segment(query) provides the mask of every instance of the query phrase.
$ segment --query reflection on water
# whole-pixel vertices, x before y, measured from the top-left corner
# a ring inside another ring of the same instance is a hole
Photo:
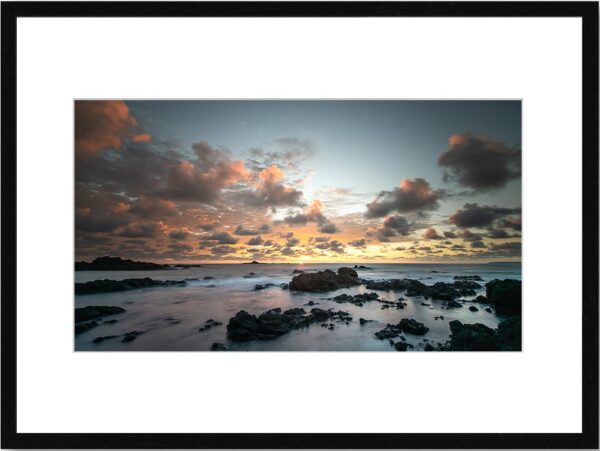
[[[450,333],[448,322],[457,319],[465,323],[480,323],[495,328],[502,318],[481,309],[473,313],[466,307],[450,310],[442,309],[443,302],[432,300],[425,301],[432,306],[422,306],[423,297],[407,298],[404,310],[381,309],[382,304],[375,302],[366,303],[361,307],[350,304],[338,304],[327,299],[342,293],[355,294],[367,291],[361,286],[324,293],[296,293],[276,287],[254,292],[255,284],[274,283],[289,283],[294,269],[312,270],[333,269],[349,265],[337,264],[297,265],[270,264],[252,265],[238,264],[234,265],[207,265],[197,268],[156,271],[87,271],[75,273],[75,282],[82,282],[100,279],[119,279],[148,277],[159,280],[201,279],[190,281],[186,287],[151,288],[112,293],[75,296],[75,307],[94,305],[121,306],[126,312],[106,319],[117,319],[117,323],[101,325],[75,337],[75,350],[80,351],[208,351],[213,343],[220,342],[237,351],[394,351],[387,340],[378,340],[372,335],[390,323],[397,323],[402,318],[413,318],[429,327],[430,331],[423,338],[406,335],[407,342],[414,345],[414,350],[422,350],[426,339],[433,343],[446,341]],[[294,307],[313,308],[303,305],[311,300],[320,304],[315,307],[341,309],[352,314],[353,320],[349,325],[339,324],[332,330],[313,324],[309,328],[293,331],[274,340],[239,343],[229,342],[226,337],[226,325],[229,319],[242,309],[255,315],[279,306],[283,310]],[[369,279],[412,278],[430,285],[436,282],[452,282],[455,275],[480,275],[485,281],[509,278],[521,279],[521,265],[517,263],[504,264],[419,264],[369,265],[373,270],[358,270],[360,278]],[[134,341],[125,344],[118,340],[107,340],[99,344],[92,343],[93,339],[100,336],[125,334],[134,330],[146,332]],[[406,297],[403,293],[378,291],[380,298],[395,301],[400,297]],[[222,326],[201,332],[197,331],[209,319],[223,322]],[[374,320],[361,326],[358,318]],[[243,278],[251,272],[257,273],[257,278]],[[201,280],[209,275],[216,280]],[[443,315],[444,320],[434,320]]]

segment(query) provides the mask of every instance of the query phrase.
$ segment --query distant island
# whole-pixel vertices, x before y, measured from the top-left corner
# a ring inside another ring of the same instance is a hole
[[[245,262],[242,264],[265,264],[260,262],[259,262],[255,260],[254,260],[250,262]]]
[[[168,265],[159,264],[147,262],[134,261],[130,259],[122,259],[119,257],[103,256],[105,257],[99,257],[90,262],[80,261],[75,263],[75,271],[115,271],[138,270],[160,270],[169,269]]]

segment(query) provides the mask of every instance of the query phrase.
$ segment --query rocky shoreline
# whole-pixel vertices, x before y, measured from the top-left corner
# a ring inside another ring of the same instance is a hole
[[[351,304],[359,308],[368,303],[379,303],[381,309],[404,309],[407,305],[405,298],[399,297],[397,301],[380,298],[376,291],[400,292],[409,297],[419,297],[443,302],[436,307],[451,310],[469,306],[469,311],[476,312],[480,309],[503,316],[496,330],[480,323],[468,324],[455,320],[448,322],[450,332],[447,340],[434,342],[428,338],[429,327],[413,318],[402,318],[397,324],[389,324],[372,335],[374,340],[388,340],[394,350],[403,351],[416,347],[409,342],[420,336],[419,349],[429,351],[521,351],[521,281],[514,279],[495,279],[483,284],[483,279],[476,275],[454,277],[452,282],[439,282],[429,285],[414,279],[367,280],[360,278],[354,268],[342,267],[335,272],[331,270],[312,272],[295,271],[289,284],[276,284],[270,283],[256,284],[254,292],[277,287],[295,292],[323,293],[351,287],[362,286],[373,291],[351,295],[344,293],[324,299],[340,304]],[[240,310],[227,321],[226,336],[231,343],[242,343],[257,340],[273,340],[292,331],[318,325],[332,331],[339,325],[349,325],[353,320],[352,314],[346,311],[320,308],[313,308],[308,311],[303,308],[291,308],[284,311],[280,308],[273,308],[256,315]],[[75,284],[75,294],[103,293],[143,288],[174,286],[186,286],[186,280],[159,281],[148,278],[116,280],[107,279]],[[94,306],[77,309],[75,313],[75,334],[82,334],[102,324],[118,321],[113,319],[101,321],[104,317],[126,312],[121,307]],[[124,334],[95,337],[93,343],[119,338],[124,342],[133,341],[145,331],[132,331]],[[203,332],[221,325],[223,320],[217,321],[210,319],[197,330]],[[223,343],[214,343],[210,349],[217,351],[231,350],[231,346]],[[360,317],[360,326],[366,327],[372,320]],[[423,308],[433,308],[428,302],[420,302]],[[439,315],[433,319],[444,321],[444,315]],[[303,305],[312,306],[319,303],[311,301]],[[475,294],[485,288],[485,296]],[[465,301],[464,296],[473,298]]]

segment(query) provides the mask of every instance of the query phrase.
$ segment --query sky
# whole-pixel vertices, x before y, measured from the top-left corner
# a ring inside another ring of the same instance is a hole
[[[519,261],[521,257],[521,101],[160,101],[75,101],[75,259],[88,260],[105,255],[160,262],[204,263],[267,262],[368,262],[374,263]]]

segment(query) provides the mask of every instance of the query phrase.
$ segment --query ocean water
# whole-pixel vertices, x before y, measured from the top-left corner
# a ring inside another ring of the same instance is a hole
[[[294,292],[276,287],[254,292],[255,284],[273,283],[277,285],[291,282],[293,269],[311,270],[336,269],[354,264],[259,264],[219,264],[193,268],[153,271],[75,271],[75,283],[101,279],[119,280],[129,278],[149,277],[158,280],[201,279],[210,275],[217,280],[190,281],[185,287],[163,287],[133,290],[122,292],[75,296],[75,308],[94,305],[123,307],[127,312],[104,319],[116,319],[117,323],[105,324],[75,336],[75,351],[209,351],[213,342],[223,343],[233,351],[395,351],[387,340],[379,340],[372,335],[390,323],[395,324],[403,318],[413,318],[429,327],[430,331],[424,336],[412,336],[406,333],[407,342],[413,345],[412,351],[422,350],[426,343],[446,342],[450,333],[448,322],[457,319],[464,323],[482,323],[494,329],[503,318],[494,313],[487,313],[478,303],[479,312],[470,312],[467,303],[464,307],[450,310],[442,309],[443,302],[419,297],[407,297],[404,293],[368,290],[360,286],[323,293]],[[241,343],[230,342],[226,336],[226,326],[229,319],[242,309],[254,315],[278,307],[283,310],[300,306],[309,312],[312,307],[305,306],[311,300],[318,303],[315,307],[346,311],[352,314],[354,320],[348,325],[335,323],[335,329],[329,330],[316,323],[307,328],[296,330],[272,340]],[[438,282],[452,282],[454,276],[480,275],[484,280],[479,294],[485,294],[484,283],[494,279],[521,279],[521,263],[499,263],[495,264],[364,264],[372,270],[357,270],[360,278],[376,280],[398,278],[417,279],[428,285]],[[379,302],[369,302],[360,307],[349,303],[339,304],[327,299],[342,293],[354,294],[376,291],[382,299],[394,301],[403,296],[407,305],[402,311],[395,308],[382,309]],[[123,334],[134,330],[145,332],[132,342],[123,343],[118,339],[107,340],[96,345],[92,342],[96,337]],[[222,325],[203,332],[197,331],[209,319],[221,321]],[[374,320],[361,326],[358,318]],[[243,278],[251,272],[257,273],[257,278]],[[443,316],[444,320],[435,320],[435,316]],[[432,306],[421,306],[422,301]]]

